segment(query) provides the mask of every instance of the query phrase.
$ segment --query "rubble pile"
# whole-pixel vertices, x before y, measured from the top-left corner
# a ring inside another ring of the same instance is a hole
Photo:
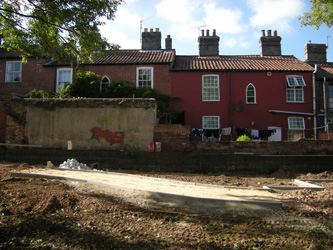
[[[59,168],[66,169],[85,170],[93,170],[85,164],[83,163],[79,163],[77,160],[73,159],[67,159],[67,161],[64,161],[61,165],[60,163]]]

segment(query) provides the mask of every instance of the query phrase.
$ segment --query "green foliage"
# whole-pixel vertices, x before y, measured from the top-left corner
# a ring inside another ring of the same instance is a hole
[[[35,90],[32,90],[28,93],[29,94],[24,97],[28,98],[46,98],[48,97],[48,93],[47,93],[42,90],[38,90],[34,89]]]
[[[312,6],[310,12],[304,14],[304,16],[300,16],[299,18],[301,21],[301,25],[304,26],[309,26],[307,25],[313,26],[317,29],[319,29],[322,24],[327,24],[325,25],[329,28],[333,26],[333,1],[331,0],[311,0]]]
[[[63,61],[73,57],[77,58],[80,61],[85,61],[91,58],[95,50],[103,54],[106,49],[117,50],[119,45],[109,44],[106,39],[101,37],[99,33],[99,26],[104,24],[100,19],[102,18],[113,19],[118,5],[122,3],[122,0],[91,0],[87,1],[77,0],[62,0],[52,1],[36,0],[22,1],[2,0],[0,3],[0,36],[3,38],[1,47],[11,51],[22,51],[22,57],[24,61],[30,56],[40,58],[46,55],[51,55],[56,61]]]
[[[244,135],[240,136],[236,139],[236,141],[241,142],[251,141],[251,140],[248,136]]]
[[[136,88],[135,87],[131,87],[127,81],[123,80],[115,82],[114,82],[110,84],[110,86],[107,91],[103,94],[102,93],[102,97],[113,98],[128,98],[133,97],[133,93],[134,93]]]
[[[83,69],[79,68],[76,73],[76,76],[71,86],[71,95],[74,97],[79,97],[96,98],[100,96],[100,85],[101,77],[98,75],[92,72],[88,71],[84,71]]]
[[[157,117],[161,117],[163,113],[170,113],[172,109],[172,107],[171,102],[173,98],[171,96],[158,93],[153,89],[149,87],[145,87],[141,88],[131,87],[127,81],[119,81],[111,83],[111,84],[108,90],[102,96],[102,97],[113,98],[132,98],[133,96],[136,98],[152,98],[156,99],[158,111],[157,109]]]
[[[72,97],[71,92],[71,85],[69,84],[65,84],[64,86],[60,87],[60,88],[57,93],[55,92],[54,92],[50,95],[55,98],[70,98]]]

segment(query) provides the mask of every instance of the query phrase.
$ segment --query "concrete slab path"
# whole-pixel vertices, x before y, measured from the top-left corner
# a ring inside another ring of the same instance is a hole
[[[221,212],[227,210],[236,210],[250,209],[254,210],[263,209],[281,209],[281,202],[279,194],[262,189],[247,188],[213,185],[209,185],[158,178],[112,172],[75,170],[53,168],[51,169],[31,169],[18,172],[11,172],[14,177],[35,178],[49,178],[65,180],[75,182],[83,182],[108,189],[109,192],[131,197],[136,196],[141,196],[146,199],[160,204],[207,210],[211,212]]]

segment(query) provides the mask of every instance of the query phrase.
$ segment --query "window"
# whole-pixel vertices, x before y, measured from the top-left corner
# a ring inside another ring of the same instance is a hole
[[[333,85],[329,85],[329,105],[331,112],[333,109]]]
[[[204,75],[202,79],[202,100],[205,101],[219,101],[220,99],[219,92],[219,76],[217,75]]]
[[[299,139],[304,138],[304,134],[305,128],[304,118],[300,117],[289,117],[288,120],[288,140],[294,141]]]
[[[287,102],[303,102],[303,87],[306,86],[306,85],[302,76],[287,76]]]
[[[246,103],[248,104],[252,104],[256,103],[256,91],[254,86],[251,82],[250,85],[249,83],[246,89]]]
[[[56,91],[57,93],[60,89],[62,87],[66,84],[71,84],[72,82],[72,75],[73,71],[72,68],[59,68],[61,69],[57,69],[57,78],[56,87]]]
[[[139,67],[141,68],[137,68],[137,87],[149,87],[153,88],[153,68],[151,67]]]
[[[100,91],[101,93],[105,93],[110,86],[110,81],[108,77],[106,76],[104,76],[101,81],[100,86]]]
[[[218,116],[203,116],[202,119],[202,123],[203,131],[202,140],[205,141],[218,141],[219,139],[220,120],[220,117]]]
[[[6,69],[5,82],[21,82],[21,76],[22,62],[20,61],[8,61],[6,64]]]

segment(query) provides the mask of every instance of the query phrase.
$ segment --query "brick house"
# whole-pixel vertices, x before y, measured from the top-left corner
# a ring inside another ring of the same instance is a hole
[[[333,123],[333,62],[327,62],[327,48],[326,44],[314,44],[310,42],[305,45],[304,49],[305,53],[305,62],[306,62],[315,68],[315,91],[316,107],[317,127],[317,131],[322,134],[327,134],[327,132],[332,131],[332,127],[329,126]]]
[[[101,92],[113,82],[123,80],[128,81],[132,86],[143,87],[151,87],[160,93],[165,94],[170,94],[170,76],[169,71],[175,56],[175,52],[172,48],[172,41],[169,35],[165,40],[166,44],[165,49],[161,49],[161,33],[158,29],[149,31],[146,28],[142,35],[142,49],[124,50],[120,50],[116,53],[107,52],[105,56],[102,57],[94,56],[92,62],[87,62],[82,64],[83,68],[88,71],[94,72],[102,77],[101,84]],[[46,68],[56,67],[56,76],[55,87],[56,91],[66,82],[72,83],[73,77],[75,73],[75,69],[70,66],[70,64],[60,64],[54,61],[45,64]]]
[[[45,59],[40,59],[28,58],[27,63],[22,63],[22,59],[19,52],[10,52],[4,49],[0,49],[0,93],[3,94],[13,93],[23,95],[27,94],[31,90],[35,89],[39,89],[47,91],[54,91],[54,68],[51,67],[47,68],[43,65],[48,61]]]
[[[281,56],[281,39],[275,31],[273,37],[270,30],[266,36],[264,31],[260,39],[261,55],[227,56],[219,56],[219,39],[214,30],[211,37],[208,30],[199,37],[199,56],[177,56],[171,71],[171,95],[180,97],[172,103],[175,110],[184,112],[183,124],[192,126],[192,139],[208,141],[227,140],[233,140],[245,133],[254,139],[283,140],[293,140],[299,138],[313,138],[315,122],[313,106],[313,83],[312,79],[314,68],[292,56]]]

